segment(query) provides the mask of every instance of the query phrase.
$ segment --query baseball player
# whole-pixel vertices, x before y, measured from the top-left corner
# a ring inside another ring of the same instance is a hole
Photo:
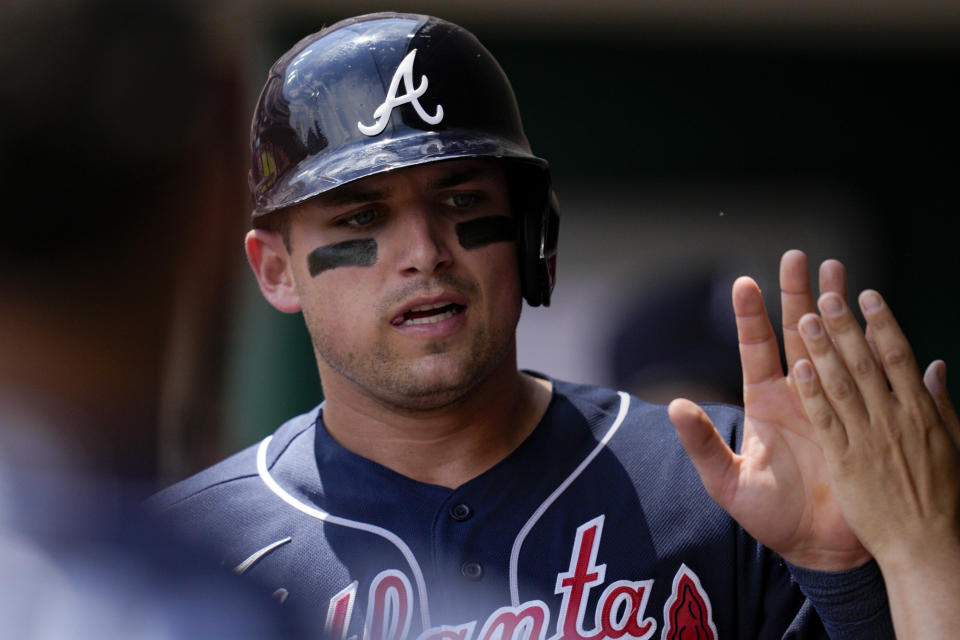
[[[257,105],[251,129],[253,226],[245,241],[248,259],[265,298],[281,312],[302,312],[310,333],[325,394],[322,405],[288,421],[262,442],[156,495],[153,505],[189,537],[217,550],[217,561],[268,588],[277,600],[335,640],[531,640],[831,637],[882,638],[893,634],[881,569],[844,519],[821,451],[792,382],[780,369],[778,347],[755,282],[743,277],[732,292],[742,347],[746,411],[728,405],[650,404],[624,393],[517,370],[515,332],[522,304],[548,305],[555,278],[559,213],[546,162],[531,153],[512,90],[498,63],[469,32],[429,16],[383,13],[347,19],[303,39],[273,65]],[[781,270],[786,325],[814,311],[803,253],[788,252]],[[814,370],[801,337],[791,332],[786,345],[789,364]],[[846,285],[839,262],[824,265],[821,289],[841,293]],[[831,376],[835,366],[816,358],[816,372]],[[811,384],[807,402],[822,397]]]

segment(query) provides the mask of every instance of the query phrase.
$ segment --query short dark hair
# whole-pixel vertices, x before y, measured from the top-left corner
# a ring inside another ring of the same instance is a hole
[[[290,217],[290,208],[285,208],[271,213],[254,220],[254,228],[261,229],[279,234],[288,252],[292,252],[292,239]]]

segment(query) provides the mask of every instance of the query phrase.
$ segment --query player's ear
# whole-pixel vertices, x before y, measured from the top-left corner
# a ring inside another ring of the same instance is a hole
[[[294,279],[291,259],[280,233],[259,229],[253,229],[246,234],[245,247],[248,261],[257,279],[262,294],[271,305],[284,313],[293,313],[301,310],[299,296]]]

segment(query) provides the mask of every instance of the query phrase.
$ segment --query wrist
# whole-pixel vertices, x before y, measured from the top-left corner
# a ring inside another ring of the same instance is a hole
[[[960,536],[939,536],[933,534],[921,544],[915,545],[900,544],[878,549],[876,560],[887,580],[927,573],[934,574],[953,571],[960,571]]]
[[[896,576],[904,572],[913,573],[921,569],[935,571],[948,567],[953,568],[960,566],[960,526],[953,526],[940,530],[927,527],[919,536],[901,536],[884,545],[874,545],[874,556],[885,576]]]
[[[841,551],[833,550],[798,550],[787,553],[780,553],[784,560],[792,566],[813,571],[826,572],[837,572],[850,570],[863,566],[872,559],[872,555],[865,549],[861,548],[856,550]]]

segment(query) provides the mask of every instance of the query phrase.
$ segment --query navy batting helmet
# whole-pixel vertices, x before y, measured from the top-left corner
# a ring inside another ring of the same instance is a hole
[[[357,179],[403,167],[457,158],[494,158],[504,162],[511,187],[517,225],[517,242],[523,295],[531,305],[548,305],[554,281],[559,216],[547,162],[533,154],[524,132],[513,91],[500,65],[472,34],[458,26],[431,16],[378,12],[341,21],[301,40],[272,66],[258,101],[251,127],[251,168],[249,179],[254,204],[253,226],[264,227],[270,214]]]

